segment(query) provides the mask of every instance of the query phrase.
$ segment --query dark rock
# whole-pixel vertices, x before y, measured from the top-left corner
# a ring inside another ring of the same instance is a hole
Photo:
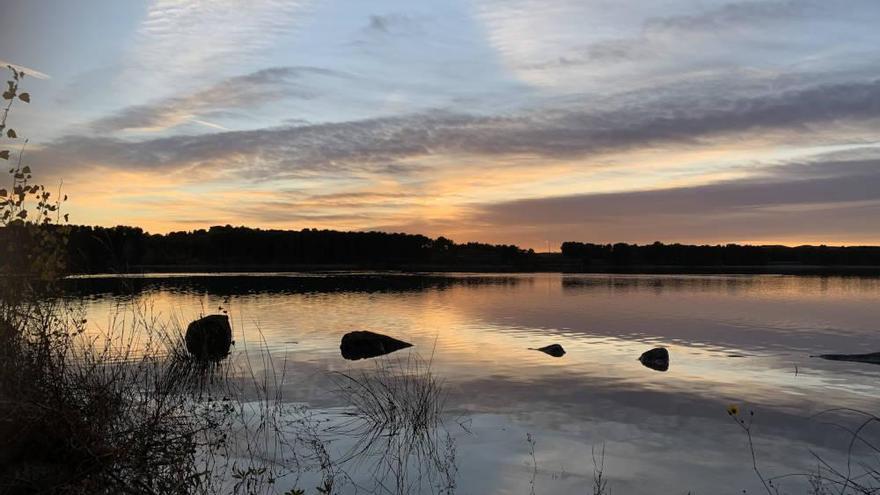
[[[209,315],[190,323],[185,334],[185,341],[187,349],[197,359],[208,361],[218,361],[226,357],[229,353],[232,342],[232,331],[227,315]]]
[[[345,334],[342,338],[340,348],[342,357],[348,360],[356,360],[375,357],[391,353],[401,349],[407,348],[412,346],[412,344],[384,335],[368,331],[355,331]]]
[[[557,344],[552,344],[547,346],[539,348],[533,349],[535,348],[529,348],[532,350],[537,350],[545,353],[551,356],[556,357],[562,357],[566,353],[564,349],[561,345]]]
[[[880,364],[880,352],[874,352],[876,353],[856,354],[827,354],[819,355],[818,357],[829,360],[842,361],[858,362],[872,364]]]
[[[669,367],[669,354],[666,348],[654,348],[645,352],[639,357],[639,361],[645,366],[657,371],[667,371]]]

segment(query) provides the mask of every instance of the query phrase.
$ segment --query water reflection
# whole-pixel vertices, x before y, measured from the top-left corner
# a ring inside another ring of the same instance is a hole
[[[102,331],[116,303],[128,300],[149,301],[162,316],[189,322],[228,297],[235,341],[260,341],[291,369],[286,398],[328,410],[345,405],[331,393],[334,373],[366,370],[375,362],[344,360],[338,349],[344,334],[355,328],[388,332],[432,356],[430,369],[445,381],[451,414],[467,420],[469,434],[455,436],[461,489],[469,493],[525,493],[531,474],[526,434],[533,435],[538,462],[537,493],[571,493],[589,488],[591,447],[606,444],[606,473],[616,494],[758,491],[742,436],[724,411],[731,402],[756,410],[756,449],[771,473],[797,472],[814,464],[810,450],[832,459],[847,451],[847,443],[810,417],[834,406],[876,411],[880,368],[819,359],[811,355],[880,349],[875,323],[880,294],[878,278],[750,276],[400,275],[391,274],[277,275],[265,278],[258,276],[142,279],[134,292],[112,289],[113,281],[90,281],[71,293],[96,295],[87,302],[91,331]],[[677,362],[660,374],[635,359],[652,347],[665,347]],[[550,341],[565,349],[565,359],[554,359],[528,348]]]
[[[880,365],[880,352],[874,352],[876,353],[854,354],[823,354],[818,356],[818,357],[829,360],[840,361],[845,361],[862,363]]]
[[[72,296],[128,296],[160,291],[179,293],[203,293],[218,296],[239,296],[257,294],[355,293],[398,293],[443,290],[455,287],[482,286],[514,286],[524,283],[532,283],[530,279],[514,276],[493,276],[465,275],[453,277],[427,274],[423,275],[384,273],[248,273],[233,274],[180,273],[172,274],[117,275],[113,276],[76,276],[65,280],[65,292]]]

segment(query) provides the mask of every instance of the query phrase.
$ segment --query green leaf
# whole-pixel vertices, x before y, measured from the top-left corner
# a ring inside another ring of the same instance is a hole
[[[17,135],[14,129],[8,129],[7,133],[7,137],[13,139],[17,138]]]
[[[18,98],[26,103],[29,103],[30,101],[30,97],[29,93],[25,92],[26,93],[21,93]]]
[[[0,159],[8,160],[10,156],[10,150],[0,150]]]

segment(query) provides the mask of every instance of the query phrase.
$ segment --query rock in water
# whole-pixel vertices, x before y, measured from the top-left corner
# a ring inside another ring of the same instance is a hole
[[[817,357],[830,360],[843,361],[858,362],[872,364],[880,364],[880,351],[875,353],[859,354],[826,354],[820,355]]]
[[[556,357],[562,357],[566,352],[562,346],[558,344],[552,344],[547,346],[530,350],[537,350],[545,353],[551,356]]]
[[[669,367],[669,354],[666,348],[661,348],[657,347],[645,352],[640,356],[639,361],[645,366],[657,371],[667,371]]]
[[[185,336],[187,350],[197,359],[209,361],[218,361],[226,357],[229,353],[232,340],[232,331],[227,315],[210,315],[194,321],[189,324]]]
[[[391,353],[412,346],[412,344],[384,335],[368,331],[355,331],[345,334],[342,338],[340,348],[342,357],[348,360],[356,360],[375,357]]]

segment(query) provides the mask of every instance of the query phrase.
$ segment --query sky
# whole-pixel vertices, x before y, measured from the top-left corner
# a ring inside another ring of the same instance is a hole
[[[566,241],[880,245],[880,2],[873,0],[487,0],[401,1],[163,0],[120,2],[116,0],[0,0],[0,59],[33,74],[23,82],[33,102],[14,106],[8,123],[30,141],[24,159],[46,185],[64,184],[71,223],[136,226],[159,233],[228,224],[281,229],[321,228],[395,231],[545,249]]]

